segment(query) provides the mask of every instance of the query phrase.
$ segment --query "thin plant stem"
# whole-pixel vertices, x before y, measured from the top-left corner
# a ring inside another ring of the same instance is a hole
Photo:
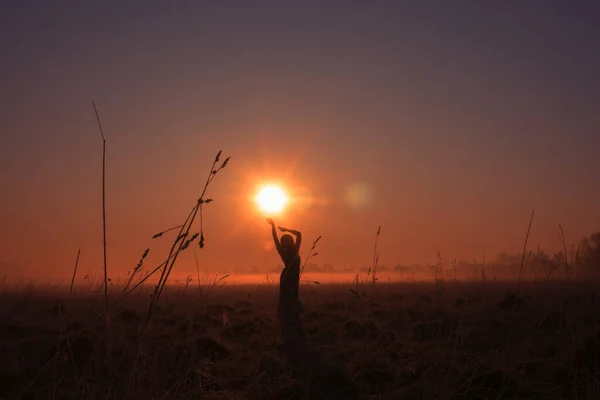
[[[313,243],[311,249],[309,250],[309,254],[306,258],[301,268],[300,274],[299,277],[301,278],[304,272],[305,266],[306,266],[309,259],[313,257],[318,255],[318,253],[313,253],[313,251],[316,247],[316,245],[319,241],[321,238],[321,236],[319,236]]]
[[[94,109],[103,144],[102,161],[102,205],[103,239],[103,262],[104,284],[105,309],[106,313],[105,322],[106,320],[107,352],[109,372],[112,377],[112,352],[110,328],[110,317],[108,297],[108,285],[107,262],[106,226],[106,198],[105,194],[106,158],[106,141],[95,102],[92,102]]]
[[[198,289],[198,293],[200,297],[202,293],[201,289],[200,276],[199,264],[198,259],[196,254],[194,254],[196,265],[197,273]]]
[[[568,258],[566,248],[566,242],[564,232],[562,225],[558,225],[561,233],[561,238],[563,246],[564,255],[565,261],[565,267],[567,272],[567,276],[569,280],[572,278],[571,273],[569,266]]]
[[[376,272],[378,260],[377,248],[378,240],[380,234],[381,226],[379,226],[377,232],[375,241],[374,246],[373,258],[372,265],[372,283],[376,283],[377,278],[376,277]]]
[[[177,228],[181,228],[184,226],[182,225],[178,225],[163,231],[156,234],[152,237],[154,239],[160,237],[164,234],[171,231],[177,229]]]
[[[72,293],[77,270],[80,256],[80,249],[78,249],[78,251],[74,268],[74,270],[70,287],[68,299],[70,303],[70,301]]]
[[[519,288],[523,274],[523,270],[524,266],[526,252],[528,240],[533,219],[535,210],[532,210],[527,232],[525,240],[524,246],[521,263],[517,285],[517,288]],[[510,318],[511,322],[507,330],[507,335],[506,344],[510,343],[511,337],[513,331],[514,323],[514,318],[517,305],[517,298],[515,297],[512,301],[511,311]]]
[[[129,286],[138,272],[141,271],[142,267],[143,267],[143,263],[148,254],[150,249],[148,247],[143,253],[141,259],[138,264],[130,275],[123,290],[123,293],[126,293]]]
[[[78,386],[80,389],[80,382],[79,375],[75,361],[70,341],[67,341],[67,346],[73,369]],[[73,289],[80,256],[81,249],[78,249],[77,255],[75,263],[74,270],[70,287],[68,299],[67,303],[70,307],[70,303]],[[61,335],[68,330],[64,327],[67,326],[67,321],[68,317],[65,312],[64,318],[64,322],[63,320],[64,325],[61,329]],[[57,347],[57,351],[55,355],[56,356],[62,351]]]
[[[524,245],[521,262],[518,279],[517,287],[519,287],[523,276],[523,271],[525,259],[528,240],[534,216],[535,210],[532,210],[527,232],[525,240]]]

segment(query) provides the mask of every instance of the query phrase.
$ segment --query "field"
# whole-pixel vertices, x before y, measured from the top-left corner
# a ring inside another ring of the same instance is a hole
[[[46,399],[61,398],[97,399],[116,398],[141,399],[350,399],[498,399],[600,399],[600,302],[594,285],[579,283],[490,283],[440,282],[430,283],[302,285],[300,294],[303,305],[302,324],[308,348],[298,348],[314,362],[302,364],[292,356],[294,343],[284,343],[275,319],[278,287],[271,285],[228,285],[199,293],[197,289],[168,286],[152,319],[135,365],[133,360],[141,322],[148,310],[150,288],[143,288],[124,300],[111,313],[112,376],[108,363],[103,293],[76,291],[69,302],[68,291],[32,287],[6,291],[0,295],[0,398]]]

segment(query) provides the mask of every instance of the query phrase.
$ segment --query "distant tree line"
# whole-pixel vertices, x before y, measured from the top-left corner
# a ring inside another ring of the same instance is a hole
[[[583,238],[578,245],[564,246],[562,251],[548,253],[539,248],[526,252],[524,260],[522,252],[515,254],[504,252],[491,260],[454,260],[444,259],[438,254],[438,261],[432,265],[406,265],[399,263],[392,266],[382,264],[377,267],[377,273],[382,274],[393,275],[393,279],[408,280],[412,279],[475,280],[514,279],[518,277],[521,270],[521,262],[523,261],[523,278],[542,280],[585,279],[600,278],[600,231]],[[309,262],[304,269],[305,274],[317,273],[348,273],[364,275],[369,273],[370,267],[366,265],[359,267],[337,267],[328,262],[318,264]],[[282,266],[278,265],[266,270],[257,266],[252,266],[244,270],[236,270],[237,273],[262,274],[260,273],[280,274]]]

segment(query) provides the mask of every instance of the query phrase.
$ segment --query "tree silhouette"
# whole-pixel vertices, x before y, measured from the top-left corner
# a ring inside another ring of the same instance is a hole
[[[597,274],[600,269],[600,231],[592,234],[588,237],[582,239],[580,247],[580,253],[579,257],[582,263],[588,266],[590,272]]]

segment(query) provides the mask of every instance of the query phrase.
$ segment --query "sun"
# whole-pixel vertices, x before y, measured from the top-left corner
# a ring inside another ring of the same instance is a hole
[[[255,200],[258,206],[263,212],[270,213],[278,213],[282,211],[285,206],[288,202],[288,197],[285,192],[282,188],[276,185],[266,185],[261,187],[255,198]]]

